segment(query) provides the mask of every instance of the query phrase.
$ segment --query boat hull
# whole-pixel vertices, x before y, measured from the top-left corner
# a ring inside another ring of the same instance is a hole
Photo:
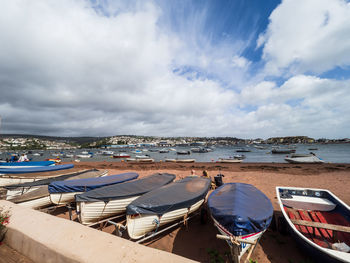
[[[67,204],[73,202],[74,202],[76,193],[77,194],[80,194],[84,192],[71,192],[67,193],[50,193],[50,199],[52,203],[58,205]]]
[[[189,208],[183,208],[168,212],[164,214],[160,217],[157,215],[151,215],[141,214],[136,216],[134,215],[127,215],[127,230],[129,235],[131,239],[139,239],[143,237],[148,233],[158,228],[177,220],[183,218],[187,215],[192,213],[196,211],[200,208],[204,201],[204,199],[201,199]]]

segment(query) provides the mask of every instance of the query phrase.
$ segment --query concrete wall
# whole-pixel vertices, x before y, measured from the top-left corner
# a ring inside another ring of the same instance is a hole
[[[71,221],[53,216],[27,208],[19,206],[4,200],[0,200],[0,206],[11,211],[10,221],[5,239],[5,243],[29,258],[36,262],[100,262],[172,262],[194,262],[185,258],[166,252],[140,245],[113,235],[84,226],[76,222]]]

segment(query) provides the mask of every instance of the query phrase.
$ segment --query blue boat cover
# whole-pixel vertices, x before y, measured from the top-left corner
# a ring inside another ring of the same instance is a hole
[[[209,189],[211,183],[209,179],[204,177],[192,177],[190,176],[183,179],[157,189],[147,193],[143,195],[136,199],[127,206],[127,215],[140,214],[151,214],[162,215],[168,212],[179,209],[184,208],[188,208],[200,200],[204,199]]]
[[[18,168],[14,169],[10,168],[0,168],[0,174],[17,174],[32,173],[47,172],[60,170],[73,168],[75,166],[72,164],[62,164],[64,165],[46,166],[35,167],[25,168]]]
[[[81,179],[62,181],[55,181],[49,184],[48,189],[50,193],[60,193],[81,192],[85,192],[101,187],[117,184],[136,179],[139,175],[136,173],[124,173],[108,176],[93,178]]]
[[[0,163],[0,167],[2,167],[6,168],[8,166],[46,166],[53,165],[56,163],[53,161],[28,161],[26,162],[12,162]]]
[[[107,186],[100,188],[81,194],[77,194],[75,197],[77,202],[85,202],[83,201],[94,202],[98,201],[109,202],[107,201],[122,199],[128,197],[139,196],[143,194],[158,188],[164,185],[168,184],[174,180],[176,176],[172,174],[162,173],[158,173],[136,180],[120,184]]]
[[[271,202],[265,194],[250,184],[236,183],[226,183],[212,192],[208,199],[208,204],[212,217],[222,226],[228,231],[235,236],[239,236],[256,233],[265,230],[270,225],[273,214],[273,208]]]

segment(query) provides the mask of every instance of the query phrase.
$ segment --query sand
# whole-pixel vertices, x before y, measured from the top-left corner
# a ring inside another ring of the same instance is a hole
[[[330,190],[346,203],[350,205],[350,164],[303,164],[259,163],[226,164],[218,163],[191,163],[187,164],[163,163],[142,164],[138,163],[110,162],[81,162],[74,165],[79,168],[89,168],[108,169],[110,175],[130,171],[139,173],[141,177],[158,172],[173,173],[179,178],[190,175],[191,170],[195,170],[196,174],[201,174],[203,170],[207,170],[211,178],[220,172],[224,175],[223,182],[239,182],[252,184],[266,194],[273,204],[275,216],[279,216],[281,212],[277,201],[275,189],[276,186],[288,186],[322,188]],[[187,227],[182,226],[161,235],[156,239],[144,244],[145,245],[173,253],[202,262],[216,262],[212,259],[228,261],[225,255],[230,250],[225,242],[216,238],[217,230],[209,218],[206,224],[201,223],[199,216],[192,218]],[[272,262],[286,263],[297,262],[309,262],[309,257],[303,250],[298,247],[296,242],[288,235],[282,235],[270,227],[263,236],[257,248],[251,258],[259,263]],[[109,232],[113,232],[114,228],[110,226],[103,230]]]

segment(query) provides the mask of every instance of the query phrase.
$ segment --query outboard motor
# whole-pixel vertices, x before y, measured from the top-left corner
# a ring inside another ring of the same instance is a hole
[[[221,187],[219,186],[223,185],[223,181],[222,177],[224,177],[224,175],[220,173],[218,175],[214,176],[214,179],[216,187]]]

